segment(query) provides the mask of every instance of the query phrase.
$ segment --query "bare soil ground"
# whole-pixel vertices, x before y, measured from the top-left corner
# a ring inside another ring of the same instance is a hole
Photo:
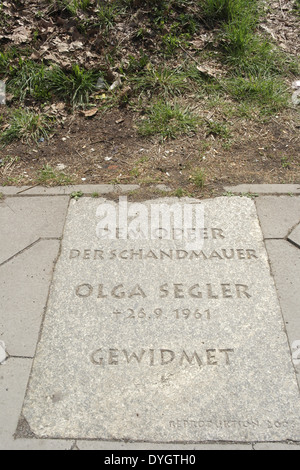
[[[195,98],[187,95],[184,100],[197,108],[200,116],[205,119],[217,119],[228,127],[230,135],[225,138],[219,135],[209,134],[205,126],[199,126],[195,133],[180,136],[174,139],[163,140],[159,137],[141,137],[137,127],[144,114],[135,111],[133,106],[116,105],[111,109],[100,109],[92,118],[85,117],[79,109],[72,112],[62,104],[56,103],[48,106],[56,115],[58,124],[48,140],[30,145],[21,141],[13,142],[0,150],[0,185],[35,185],[40,170],[47,165],[68,175],[74,184],[117,183],[134,183],[143,185],[145,195],[157,194],[150,188],[159,183],[167,184],[175,191],[182,190],[183,194],[204,197],[222,194],[224,185],[247,183],[300,183],[299,120],[299,108],[290,105],[278,113],[262,119],[253,113],[244,117],[233,110],[233,102],[229,99],[218,106],[211,107],[208,101],[195,102]],[[56,61],[61,66],[69,66],[75,57],[82,65],[91,67],[103,62],[103,49],[111,47],[104,44],[96,30],[82,35],[73,21],[60,14],[54,14],[47,19],[38,17],[35,12],[40,9],[43,2],[20,2],[14,6],[3,1],[4,7],[13,14],[0,33],[0,44],[4,49],[13,43],[17,30],[22,34],[21,45],[31,49],[33,57]],[[269,2],[269,11],[259,27],[282,49],[296,56],[299,49],[299,22],[292,8],[293,1]],[[124,49],[120,49],[119,55],[134,54],[135,43],[127,38],[133,35],[137,25],[132,20],[119,24],[110,37],[112,49],[116,42],[124,42]],[[205,45],[210,33],[204,28],[192,40]],[[13,101],[1,109],[3,127],[11,108],[19,106]],[[193,176],[199,170],[205,175],[204,187],[197,185]],[[149,51],[154,55],[157,47],[149,32]],[[107,75],[112,74],[110,82],[115,80],[114,72],[105,65]],[[292,97],[291,79],[287,79],[287,86]],[[69,47],[77,41],[85,46],[83,51],[80,45]],[[34,43],[31,35],[37,30]],[[50,180],[46,184],[57,184]],[[142,9],[139,14],[142,19]]]

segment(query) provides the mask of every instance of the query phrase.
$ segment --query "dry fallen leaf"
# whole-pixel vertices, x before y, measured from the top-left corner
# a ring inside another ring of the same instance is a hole
[[[216,71],[207,65],[203,65],[205,66],[198,66],[196,67],[199,72],[205,75],[207,75],[211,77],[216,77]]]
[[[86,117],[92,117],[96,115],[98,111],[98,108],[94,108],[84,111],[82,111],[82,114]]]
[[[29,41],[31,33],[31,29],[28,29],[23,26],[16,28],[13,32],[12,38],[14,43],[17,44],[19,44],[24,43]]]
[[[53,54],[51,53],[47,53],[43,58],[48,61],[49,61],[57,63],[59,62],[58,58]]]
[[[9,93],[7,94],[6,95],[6,100],[7,102],[11,102],[13,100],[14,96],[14,95]]]
[[[72,42],[69,46],[69,51],[75,51],[73,50],[83,49],[83,43],[80,41],[74,41],[76,42]]]
[[[34,51],[29,58],[31,59],[29,60],[39,60],[40,58],[40,54],[35,51]]]

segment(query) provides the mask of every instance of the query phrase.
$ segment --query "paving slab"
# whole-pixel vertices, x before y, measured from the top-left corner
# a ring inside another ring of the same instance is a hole
[[[276,450],[287,451],[299,451],[300,449],[300,443],[298,444],[289,444],[271,443],[260,443],[254,445],[254,450],[259,450],[272,451]]]
[[[160,443],[224,441],[236,442],[300,440],[300,408],[299,391],[283,321],[254,202],[250,199],[232,197],[200,202],[174,199],[163,200],[162,215],[166,215],[172,204],[176,204],[176,211],[204,209],[204,223],[189,232],[190,239],[178,239],[178,226],[171,226],[170,238],[124,239],[107,239],[102,223],[106,216],[112,233],[114,225],[110,225],[117,205],[108,202],[104,208],[99,201],[83,198],[70,204],[60,258],[57,264],[42,333],[24,406],[23,414],[36,437],[55,438],[151,441]],[[137,227],[137,220],[145,229],[153,201],[131,207],[130,227]],[[195,246],[192,237],[199,230],[201,238]]]
[[[18,194],[19,192],[23,193],[22,192],[27,190],[30,189],[30,186],[24,186],[20,187],[12,186],[0,186],[0,193],[1,193],[6,196],[14,196]]]
[[[33,187],[22,188],[18,188],[21,189],[17,192],[17,196],[21,197],[26,196],[26,197],[31,196],[69,196],[74,190],[73,191],[73,186],[61,186],[51,187],[35,186],[31,186]],[[3,194],[6,195],[5,191]]]
[[[280,196],[266,196],[257,198],[256,201],[257,209],[263,233],[265,238],[286,238],[291,231],[300,220],[300,197]]]
[[[125,194],[140,189],[140,187],[139,185],[129,184],[117,184],[119,185],[115,185],[115,192],[119,193],[120,194]]]
[[[300,355],[297,351],[297,341],[300,348],[300,317],[299,313],[300,299],[300,250],[285,240],[267,240],[266,245],[272,269],[273,274],[275,278],[279,298],[291,348],[292,348],[296,360],[299,358],[298,362],[295,366],[297,373],[298,381],[300,386]],[[294,343],[295,347],[292,347]]]
[[[18,356],[33,357],[35,353],[38,338],[42,319],[45,311],[49,288],[52,276],[54,264],[59,252],[60,244],[59,240],[40,240],[39,242],[10,261],[0,267],[0,340],[4,341],[8,353],[13,356]]]
[[[96,193],[100,195],[107,194],[116,193],[120,193],[124,194],[139,189],[140,187],[139,185],[129,184],[122,185],[122,184],[117,185],[109,184],[99,184],[91,185],[74,185],[64,186],[46,187],[40,186],[8,187],[0,187],[0,193],[6,196],[39,196],[43,195],[45,196],[66,195],[70,196],[74,192],[81,192],[85,195],[91,195]]]
[[[37,197],[33,198],[27,197],[13,197],[5,200],[0,206],[0,224],[1,230],[0,237],[0,265],[30,246],[35,243],[41,238],[60,238],[62,235],[65,218],[69,201],[69,197]]]
[[[295,245],[299,248],[300,248],[300,222],[293,230],[289,236],[288,237],[288,241],[289,241]]]
[[[247,193],[264,195],[269,194],[291,194],[300,195],[300,184],[242,184],[235,186],[228,186],[224,187],[225,191],[232,192],[238,194],[245,194]]]
[[[96,441],[78,441],[76,444],[79,450],[106,450],[135,451],[139,451],[143,450],[148,451],[163,451],[161,452],[170,451],[172,452],[181,451],[181,452],[194,450],[198,451],[229,450],[252,450],[252,444],[181,444],[167,444],[167,445],[152,443],[130,443],[118,442]],[[151,460],[153,464],[153,458]]]
[[[10,358],[4,365],[0,365],[0,420],[1,424],[0,429],[0,450],[58,450],[71,449],[73,443],[69,441],[38,440],[32,439],[13,439],[17,426],[22,406],[23,399],[27,384],[30,371],[32,364],[32,360],[28,359],[14,358]]]

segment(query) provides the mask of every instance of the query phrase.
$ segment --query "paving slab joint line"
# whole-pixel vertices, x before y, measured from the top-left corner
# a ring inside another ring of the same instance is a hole
[[[282,322],[283,326],[283,331],[285,332],[287,339],[287,343],[289,347],[290,355],[291,359],[293,356],[293,352],[291,342],[288,333],[286,325],[286,323],[280,298],[279,291],[276,281],[276,278],[273,270],[266,243],[266,241],[271,240],[280,241],[284,240],[288,242],[290,241],[288,240],[286,236],[285,238],[264,238],[263,240],[267,254],[268,263],[270,271],[270,274],[273,279],[274,284],[277,297],[281,313]],[[293,361],[292,362],[293,368],[295,376],[296,383],[300,394],[300,384],[298,380],[296,367]],[[262,230],[261,222],[258,216],[258,218],[259,224]],[[258,211],[257,210],[257,215],[258,215]]]
[[[60,241],[60,243],[62,239],[62,235],[61,237],[41,237],[33,242],[33,243],[24,248],[6,260],[1,263],[0,266],[1,267],[9,262],[18,256],[22,254],[26,251],[30,249],[37,244],[42,241]]]
[[[36,345],[36,351],[40,341],[43,329],[44,322],[50,295],[51,288],[54,274],[56,265],[61,254],[62,246],[62,241],[66,223],[67,216],[65,216],[64,222],[62,230],[62,236],[58,239],[59,243],[59,249],[56,257],[53,263],[51,275],[48,286],[48,292],[43,314],[40,326],[40,328]],[[16,432],[17,434],[20,427],[20,423],[21,417],[25,423],[25,421],[31,433],[30,425],[29,425],[23,416],[23,404]],[[26,397],[32,373],[33,365],[36,352],[32,361],[32,364],[27,383],[27,385],[24,397]],[[66,210],[67,215],[69,209],[71,198],[69,198]]]
[[[6,260],[1,263],[0,266],[1,267],[9,262],[18,256],[31,248],[37,244],[43,239],[39,238],[38,239],[18,252],[16,253],[12,256]]]
[[[292,227],[287,236],[287,237],[291,235],[291,234],[294,230],[300,223],[300,219],[299,218],[298,223],[297,221],[293,227],[292,225]]]
[[[76,439],[72,446],[70,450],[78,450],[79,452],[80,448],[78,446],[78,442]]]
[[[300,224],[300,222],[298,222],[292,229],[287,236],[283,237],[264,237],[264,241],[286,241],[289,243],[290,243],[298,248],[299,248],[299,245],[289,238],[292,233],[296,227]]]
[[[278,288],[276,281],[268,251],[265,242],[264,242],[267,254],[268,262],[270,270],[271,276],[273,279],[276,293],[281,314],[282,322],[282,328],[285,334],[287,339],[287,343],[289,348],[291,360],[293,356],[293,352],[291,342],[288,333],[286,325],[286,323],[284,315]],[[293,367],[296,383],[300,394],[300,384],[297,377],[297,372],[296,367],[293,361],[292,362]],[[283,240],[281,239],[276,239],[279,240]]]
[[[263,234],[263,239],[264,241],[273,240],[285,240],[290,243],[294,244],[288,237],[290,236],[293,231],[300,223],[300,221],[299,221],[296,223],[285,237],[265,237],[263,231],[262,225],[260,220],[258,208],[256,200],[255,199],[255,204],[258,218],[260,227]]]
[[[265,236],[264,241],[271,241],[269,240],[277,241],[275,240],[279,241],[286,240],[287,242],[287,237],[266,237]]]
[[[279,291],[276,281],[275,274],[274,274],[266,243],[267,240],[284,240],[288,241],[287,235],[285,238],[264,238],[264,234],[263,237],[263,241],[267,255],[267,258],[271,276],[273,280],[277,298],[280,309],[282,321],[282,327],[284,332],[286,336],[291,358],[293,357],[292,347],[286,326],[286,324],[282,306],[280,298]],[[263,234],[263,229],[259,215],[258,207],[256,201],[254,201],[255,206],[258,220],[259,224],[262,234]],[[295,364],[293,362],[293,367],[296,383],[300,394],[300,384],[297,377],[297,372]]]
[[[19,195],[34,188],[38,186],[38,184],[31,186],[20,191],[15,194],[18,195]]]
[[[63,235],[59,237],[42,237],[41,236],[40,241],[62,241],[62,239]]]
[[[286,237],[286,240],[290,243],[298,248],[299,248],[299,245],[293,241],[293,240],[289,238],[290,236],[293,232],[298,226],[299,224],[300,226],[300,219],[291,229]]]
[[[34,358],[34,356],[26,356],[16,355],[10,354],[8,350],[5,350],[6,354],[6,357],[4,362],[0,363],[0,367],[5,364],[5,363],[11,359],[18,359],[33,360]]]
[[[56,266],[61,254],[62,248],[62,242],[67,218],[67,214],[70,206],[71,198],[70,198],[67,205],[66,214],[62,230],[62,236],[58,239],[59,243],[59,247],[57,255],[53,263],[52,269],[51,278],[49,281],[48,293],[45,306],[44,308],[44,312],[43,317],[41,323],[37,344],[38,345],[41,338],[45,317],[49,300],[51,289],[54,274]],[[30,380],[31,375],[31,371],[30,374],[29,378]],[[27,389],[26,392],[27,394]]]
[[[295,247],[299,249],[300,249],[298,244],[292,240],[288,239],[287,240],[288,242]]]
[[[8,353],[8,359],[20,359],[33,360],[34,358],[34,356],[30,356],[14,355],[12,353],[12,355]]]

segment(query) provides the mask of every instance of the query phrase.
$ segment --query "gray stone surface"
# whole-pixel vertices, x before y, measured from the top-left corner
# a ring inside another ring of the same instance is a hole
[[[0,450],[58,450],[71,449],[72,441],[63,441],[27,439],[13,439],[17,426],[22,406],[23,399],[27,384],[32,363],[31,359],[11,358],[4,365],[0,365]]]
[[[265,197],[259,197],[256,201],[257,209],[263,233],[265,238],[285,238],[300,220],[300,197],[280,196],[267,196]]]
[[[295,341],[300,341],[300,317],[299,313],[300,299],[300,250],[285,240],[267,240],[266,245],[269,256],[272,269],[275,279],[279,298],[288,335],[291,348]],[[300,387],[300,363],[295,366],[296,368],[299,385]],[[296,353],[296,349],[292,352]],[[300,358],[300,354],[296,356]]]
[[[47,312],[23,412],[33,432],[39,437],[93,439],[116,439],[159,442],[184,442],[231,441],[235,442],[300,440],[300,409],[299,392],[280,309],[253,201],[247,198],[220,198],[203,203],[208,238],[198,259],[184,242],[176,240],[103,240],[96,237],[97,207],[101,201],[82,199],[70,204],[61,255],[57,265]],[[161,251],[173,250],[174,260],[165,256],[160,260]],[[234,258],[225,260],[223,249]]]
[[[38,278],[46,275],[43,269],[39,269],[39,263],[51,265],[51,250],[46,250],[46,243],[53,247],[60,242],[53,240],[42,241],[37,243],[0,267],[0,278],[7,281],[0,288],[0,342],[1,347],[4,341],[9,353],[15,356],[20,355],[33,356],[40,320],[36,302],[42,306],[43,302],[43,291],[48,281],[47,275],[43,280]],[[13,439],[24,395],[30,367],[25,367],[26,363],[31,365],[31,360],[10,358],[0,368],[0,419],[1,423],[0,442],[0,449],[67,449],[74,445],[73,441],[42,439]],[[292,348],[293,342],[300,342],[300,333],[298,308],[300,304],[299,291],[299,249],[284,240],[267,240],[267,245],[284,317],[294,359],[300,359],[299,351]],[[252,445],[238,444],[160,444],[145,442],[126,443],[118,441],[77,441],[78,448],[84,450],[93,449],[126,450],[151,449],[164,450],[172,448],[173,450],[188,449],[249,449]],[[289,209],[291,201],[295,204],[295,198],[287,197],[285,203],[277,215],[278,197],[269,198],[264,197],[266,203],[261,214],[266,229],[272,237],[275,232],[275,239],[279,236],[291,238],[295,219],[295,211]],[[299,445],[272,443],[253,444],[254,450],[299,450]],[[0,202],[1,208],[21,191],[26,188],[6,188],[7,199]],[[65,188],[36,188],[46,200],[48,190],[54,194],[65,195]],[[35,217],[37,211],[27,212],[28,217],[24,217],[26,230],[31,224],[35,227],[35,221],[31,222],[30,217]],[[18,196],[32,204],[35,188],[31,188],[30,199],[25,191]],[[86,195],[95,190],[89,185],[87,189],[80,187]],[[295,366],[300,386],[300,364]],[[274,213],[268,224],[265,219],[270,213]],[[7,219],[5,224],[1,224],[1,230],[11,222]],[[6,389],[8,389],[11,401],[7,401]],[[284,221],[287,211],[290,212],[288,219]],[[7,299],[3,303],[4,293]],[[0,237],[3,247],[5,242]],[[13,227],[10,234],[14,235]],[[278,234],[278,227],[282,230]],[[252,190],[248,192],[261,192]],[[40,286],[43,290],[39,293]]]
[[[242,184],[235,186],[228,186],[224,187],[225,190],[239,194],[247,193],[267,194],[295,194],[300,195],[300,184]]]
[[[137,451],[141,450],[150,451],[154,450],[159,451],[170,451],[174,452],[178,451],[195,450],[199,451],[218,450],[252,450],[252,445],[250,444],[197,444],[161,444],[142,442],[144,443],[130,443],[118,442],[96,441],[78,441],[76,444],[79,450],[114,450],[127,451],[132,450]]]
[[[300,247],[300,222],[293,230],[289,236],[288,235],[288,240],[292,243],[296,245],[299,249]]]
[[[37,197],[33,198],[27,197],[15,197],[7,198],[0,206],[0,228],[1,226],[0,239],[1,246],[0,255],[0,265],[23,250],[35,243],[41,238],[57,238],[61,237],[62,233],[67,209],[69,201],[69,197]]]
[[[24,190],[21,187],[17,194],[19,196],[27,196],[25,197],[32,196],[67,196],[71,194],[74,190],[73,191],[73,186],[60,186],[50,187],[36,186],[32,186],[34,187],[29,187]]]
[[[33,357],[35,353],[42,317],[44,313],[48,294],[49,286],[51,281],[54,262],[58,255],[60,244],[59,240],[41,240],[41,241],[0,267],[0,340],[4,341],[9,354],[15,356]]]
[[[91,195],[94,193],[98,193],[99,195],[115,193],[126,193],[140,188],[140,186],[131,184],[123,185],[103,184],[87,185],[75,185],[65,186],[47,187],[37,186],[11,187],[0,187],[0,192],[6,196],[41,196],[70,195],[74,192],[78,192],[80,191],[84,193],[84,195]]]
[[[254,445],[254,450],[259,450],[272,451],[276,450],[287,451],[299,451],[300,449],[300,444],[290,444],[270,443],[259,443]]]
[[[30,186],[17,187],[11,186],[0,186],[0,191],[5,195],[9,196],[21,194],[19,195],[69,195],[74,191],[82,191],[87,195],[97,192],[100,194],[108,194],[115,191],[115,186],[120,186],[122,192],[126,192],[139,189],[139,185],[119,185],[99,184],[97,185],[84,185],[52,187]],[[300,195],[300,184],[241,184],[243,185],[231,186],[225,186],[223,190],[239,194],[254,193],[263,195],[270,194],[291,194]],[[171,188],[165,185],[156,185],[157,189],[164,191],[171,191]]]
[[[12,186],[0,186],[0,193],[1,193],[6,196],[13,196],[18,194],[18,192],[22,192],[27,190],[31,187],[29,186],[24,186],[20,187]]]
[[[115,191],[118,193],[123,193],[123,194],[140,189],[140,187],[139,185],[129,184],[117,184],[119,185],[115,185]]]
[[[26,194],[35,194],[40,193],[49,194],[50,190],[54,195],[59,191],[66,195],[70,195],[74,192],[78,192],[80,191],[87,195],[95,193],[103,194],[107,194],[115,192],[115,188],[114,185],[104,184],[106,185],[76,185],[60,187],[46,188],[37,187],[39,188],[33,188]]]

